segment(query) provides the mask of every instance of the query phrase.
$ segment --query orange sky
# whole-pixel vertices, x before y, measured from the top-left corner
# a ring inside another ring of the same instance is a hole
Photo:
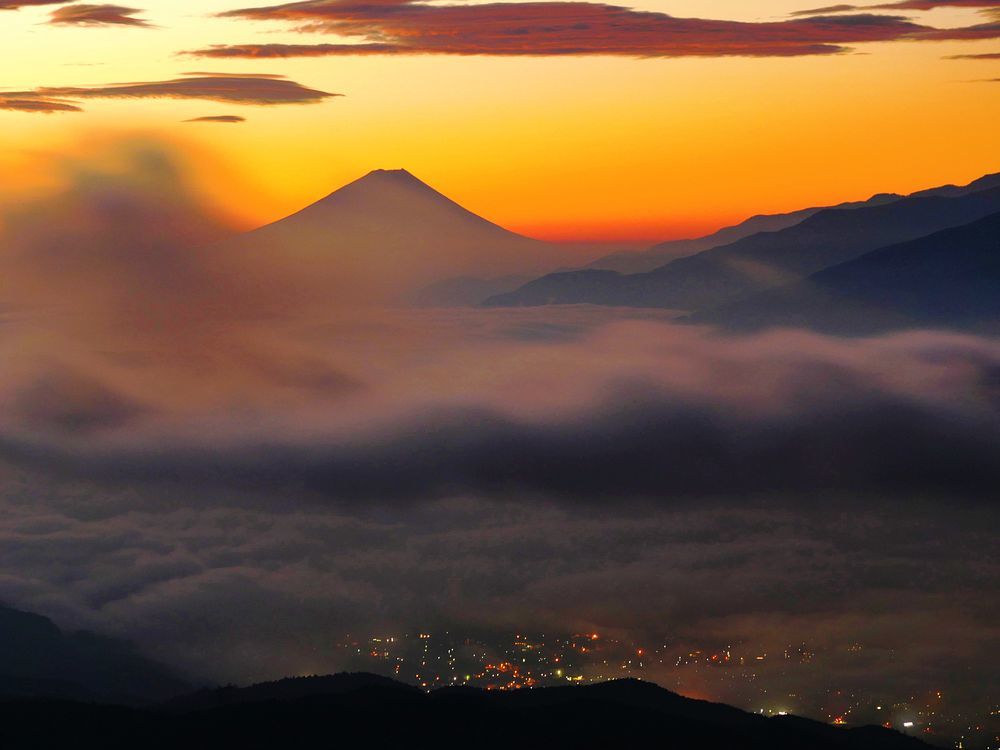
[[[281,217],[374,168],[404,167],[473,210],[516,231],[547,239],[656,240],[698,234],[754,214],[862,198],[878,191],[907,191],[946,182],[965,182],[1000,167],[1000,84],[983,80],[1000,77],[1000,60],[945,60],[952,55],[998,52],[1000,40],[855,43],[843,54],[794,57],[462,56],[427,55],[357,56],[259,60],[205,60],[178,56],[178,52],[222,44],[340,42],[338,35],[295,32],[288,23],[212,17],[211,13],[245,6],[239,1],[148,0],[141,15],[155,27],[46,25],[53,6],[0,12],[0,42],[7,58],[0,84],[5,91],[172,79],[187,71],[282,74],[307,87],[345,95],[318,103],[263,107],[187,99],[87,100],[81,112],[42,114],[0,110],[0,167],[8,178],[0,188],[4,201],[51,179],[37,155],[86,152],[98,140],[136,132],[167,138],[190,151],[206,191],[253,225]],[[790,12],[824,4],[805,0],[647,0],[629,7],[676,16],[761,22],[787,20]],[[903,13],[924,27],[953,28],[985,23],[989,18],[969,8]],[[241,124],[185,123],[188,118],[236,114],[248,120]]]

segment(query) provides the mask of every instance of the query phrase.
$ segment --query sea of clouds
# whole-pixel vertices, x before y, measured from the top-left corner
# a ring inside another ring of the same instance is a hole
[[[241,256],[215,243],[233,230],[225,217],[207,208],[168,149],[143,141],[84,162],[56,164],[61,186],[47,195],[3,207],[0,241],[0,599],[64,623],[132,638],[146,651],[203,678],[246,680],[337,669],[340,633],[419,626],[580,629],[726,645],[738,641],[779,647],[804,640],[832,650],[860,640],[891,656],[863,675],[843,666],[843,679],[917,686],[937,679],[971,690],[996,652],[996,602],[984,594],[999,581],[990,532],[1000,474],[1000,341],[939,331],[916,331],[869,339],[838,339],[792,330],[734,338],[672,322],[666,313],[581,307],[515,310],[391,310],[357,306],[283,261],[283,255]]]

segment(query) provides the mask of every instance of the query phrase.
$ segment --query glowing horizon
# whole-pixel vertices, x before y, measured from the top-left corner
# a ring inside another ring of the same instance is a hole
[[[528,56],[490,54],[488,46],[472,55],[402,54],[264,59],[202,59],[184,53],[220,45],[261,44],[310,45],[360,41],[340,34],[298,31],[288,21],[217,17],[247,4],[226,0],[212,5],[152,0],[137,14],[110,24],[48,23],[55,4],[4,11],[0,39],[18,63],[0,82],[5,93],[50,89],[77,111],[0,111],[5,137],[0,166],[18,177],[3,188],[6,200],[56,178],[37,168],[37,154],[84,155],[98,132],[104,141],[137,133],[166,140],[188,152],[205,192],[251,228],[283,217],[374,169],[402,167],[471,210],[513,231],[548,241],[648,243],[697,236],[754,215],[863,199],[881,191],[905,193],[939,184],[964,183],[1000,168],[994,125],[1000,117],[995,61],[974,57],[996,52],[998,32],[986,2],[933,10],[862,9],[955,37],[954,29],[980,28],[975,37],[934,41],[910,37],[846,43],[837,54],[647,57],[614,53]],[[85,90],[126,82],[174,82],[190,71],[282,76],[307,90],[344,95],[286,107],[192,98],[96,98]],[[767,0],[753,5],[725,0],[708,10],[692,0],[646,1],[628,7],[682,19],[767,24],[790,22],[816,4],[800,0]]]

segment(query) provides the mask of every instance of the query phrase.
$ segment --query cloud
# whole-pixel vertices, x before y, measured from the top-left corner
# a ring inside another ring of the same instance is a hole
[[[903,39],[928,29],[900,17],[866,14],[847,17],[830,16],[761,23],[683,18],[598,3],[576,2],[494,3],[482,5],[435,5],[405,0],[374,3],[316,1],[236,10],[220,14],[226,17],[290,22],[302,31],[331,33],[360,39],[362,44],[302,45],[225,45],[188,53],[208,57],[255,57],[369,54],[538,55],[618,55],[642,57],[721,56],[791,56],[832,54],[843,51],[848,44]]]
[[[981,54],[969,54],[949,56],[947,59],[956,60],[1000,60],[1000,53],[983,53]]]
[[[44,374],[16,394],[10,405],[11,417],[58,431],[79,434],[122,426],[131,422],[145,411],[141,406],[91,378],[60,368]]]
[[[10,95],[0,94],[0,110],[52,114],[50,113],[82,112],[81,108],[69,102],[45,98],[19,98]]]
[[[440,350],[440,363],[386,380],[376,377],[333,341],[320,347],[319,369],[337,372],[332,360],[341,361],[362,387],[343,389],[339,375],[326,386],[288,388],[248,356],[245,338],[238,358],[226,366],[257,375],[242,393],[245,415],[203,412],[192,431],[155,417],[80,440],[59,433],[55,441],[44,439],[50,425],[27,423],[3,434],[3,454],[10,459],[111,483],[179,483],[186,486],[301,488],[339,503],[400,505],[453,496],[539,496],[585,505],[625,499],[671,503],[699,497],[828,491],[903,497],[930,492],[981,500],[1000,479],[1000,405],[995,388],[1000,351],[993,343],[929,334],[874,340],[858,351],[833,339],[779,333],[735,343],[662,323],[630,322],[605,326],[575,342],[521,343],[503,340],[467,351],[458,340]],[[870,361],[892,362],[921,385],[917,392]],[[178,408],[149,391],[142,401],[151,414],[165,414]],[[121,371],[110,376],[127,395],[141,393],[140,384]],[[392,349],[399,334],[371,332],[371,341]],[[953,401],[932,396],[946,382],[963,395]],[[445,394],[434,385],[458,379],[464,387]],[[532,389],[526,395],[519,384],[524,370],[531,371]],[[283,356],[305,359],[305,349],[292,345]],[[594,369],[585,364],[598,358],[621,363]],[[499,364],[489,373],[481,373],[480,357]],[[142,377],[148,384],[161,367],[143,368]],[[283,408],[276,412],[267,405],[281,392]],[[562,400],[537,396],[562,387]],[[187,392],[193,384],[174,382],[170,389]],[[719,373],[738,373],[738,385]],[[653,345],[658,355],[642,356]]]
[[[55,25],[72,25],[87,26],[116,25],[149,28],[150,24],[146,20],[134,17],[142,10],[115,5],[80,4],[56,9],[51,14],[49,23]]]
[[[987,9],[1000,8],[1000,3],[995,0],[902,0],[899,2],[887,3],[876,7],[888,9],[929,11],[940,8],[960,8]]]
[[[296,44],[262,43],[264,44],[220,45],[185,53],[191,56],[222,59],[231,58],[270,59],[300,57],[317,57],[351,55],[379,55],[412,54],[408,49],[393,44],[379,43],[344,44]]]
[[[372,311],[344,305],[312,269],[300,269],[280,249],[235,257],[214,241],[233,228],[200,197],[178,152],[160,143],[138,140],[109,151],[89,143],[87,158],[48,166],[61,182],[53,193],[0,208],[0,413],[0,600],[52,616],[66,628],[85,627],[134,640],[150,655],[223,682],[366,667],[337,646],[343,635],[400,634],[414,629],[558,632],[607,631],[689,650],[739,644],[773,653],[805,641],[818,655],[807,669],[780,659],[752,673],[653,665],[645,676],[759,709],[762,685],[776,694],[828,696],[828,686],[908,697],[929,686],[976,701],[995,670],[996,604],[982,593],[996,589],[995,506],[988,495],[1000,477],[1000,343],[993,339],[924,331],[851,341],[790,331],[736,339],[669,322],[661,312],[590,309]],[[863,656],[846,656],[846,644],[861,642]]]
[[[55,318],[43,317],[52,332],[70,333],[58,310],[75,309],[73,326],[82,326],[75,332],[113,351],[117,343],[169,341],[192,344],[211,328],[211,321],[225,322],[265,307],[265,289],[256,290],[261,279],[251,276],[256,266],[245,262],[237,269],[230,265],[234,259],[222,252],[204,253],[195,249],[232,235],[234,223],[226,214],[205,204],[194,186],[185,161],[169,144],[136,137],[113,145],[91,144],[86,158],[59,160],[36,167],[60,177],[59,189],[40,200],[27,201],[1,212],[3,245],[0,266],[12,285],[0,293],[0,308],[48,310]],[[269,271],[273,285],[279,278]]]
[[[855,12],[859,10],[859,6],[843,4],[811,9],[796,11],[789,14],[794,17],[799,16],[810,16],[849,12]]]
[[[1000,38],[1000,21],[972,26],[950,29],[943,29],[926,32],[919,38],[929,41],[970,41]]]
[[[793,12],[792,16],[811,16],[829,13],[850,13],[874,10],[886,10],[903,11],[907,10],[928,11],[940,8],[964,8],[990,10],[1000,8],[1000,3],[996,0],[900,0],[902,1],[873,5],[860,5],[842,4]]]
[[[423,629],[454,635],[493,633],[497,642],[515,632],[568,633],[594,630],[650,643],[668,643],[679,652],[736,645],[778,655],[790,644],[806,644],[817,655],[807,668],[779,658],[753,668],[756,680],[732,679],[744,671],[677,668],[670,657],[644,674],[668,685],[750,707],[760,698],[758,691],[799,694],[802,705],[835,683],[840,690],[909,697],[932,684],[954,698],[986,702],[980,690],[994,663],[995,620],[984,597],[999,573],[991,553],[993,512],[914,501],[903,509],[879,502],[824,498],[813,502],[734,505],[723,501],[630,514],[617,507],[586,510],[516,501],[501,505],[471,499],[427,506],[407,514],[357,516],[282,494],[226,496],[202,490],[168,495],[61,482],[42,474],[5,475],[0,497],[0,597],[54,617],[66,627],[86,627],[130,638],[151,655],[210,679],[246,681],[351,668],[378,669],[378,663],[354,661],[338,643]],[[864,643],[863,654],[845,662],[846,646]]]
[[[158,82],[124,83],[90,87],[41,87],[32,91],[0,92],[0,102],[15,102],[8,109],[31,112],[81,111],[72,101],[91,99],[200,99],[235,104],[264,106],[288,104],[312,104],[340,95],[309,88],[280,76],[270,75],[199,73],[176,79]]]
[[[0,11],[5,10],[17,10],[26,7],[33,7],[53,5],[64,5],[75,0],[0,0]]]
[[[234,124],[246,122],[246,118],[234,115],[221,115],[217,116],[207,116],[190,119],[185,121],[189,123],[221,123]]]

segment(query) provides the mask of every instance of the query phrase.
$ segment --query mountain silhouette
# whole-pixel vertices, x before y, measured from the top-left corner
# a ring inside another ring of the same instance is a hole
[[[689,699],[654,685],[631,679],[586,686],[542,688],[508,692],[490,692],[469,688],[446,688],[429,693],[373,675],[338,675],[231,689],[227,701],[216,703],[199,698],[184,706],[184,698],[152,711],[56,701],[0,701],[0,744],[6,748],[88,746],[98,740],[103,748],[270,748],[319,746],[441,748],[577,747],[592,748],[655,746],[689,750],[928,750],[924,742],[880,727],[843,728],[795,717],[766,718],[727,706]]]
[[[737,242],[674,261],[648,273],[624,275],[613,272],[588,270],[547,275],[511,293],[491,298],[484,303],[488,306],[528,306],[583,303],[635,307],[653,307],[691,311],[716,307],[764,290],[789,284],[887,245],[904,242],[980,219],[1000,210],[1000,189],[997,176],[989,176],[963,188],[947,187],[883,204],[851,209],[827,209],[818,212],[798,224],[778,232],[754,234]]]
[[[902,328],[919,327],[1000,330],[1000,212],[967,225],[877,250],[851,261],[825,270],[789,286],[763,292],[719,308],[694,315],[691,321],[720,325],[730,329],[749,330],[773,327],[802,327],[835,334],[861,335]]]
[[[376,170],[290,216],[224,243],[226,249],[260,254],[291,265],[312,280],[329,281],[329,293],[367,299],[395,299],[443,279],[466,275],[495,277],[513,274],[534,274],[560,267],[560,251],[552,245],[516,234],[470,212],[404,170]]]
[[[322,696],[338,696],[368,689],[395,689],[413,693],[420,693],[417,688],[385,677],[369,673],[340,673],[336,675],[296,677],[255,684],[247,687],[228,686],[212,689],[205,689],[194,693],[177,696],[164,703],[162,707],[173,712],[183,712],[270,701],[293,701]]]
[[[1000,187],[1000,173],[992,173],[979,178],[968,184],[963,186],[951,185],[951,184],[915,192],[909,197],[958,197],[993,188]]]
[[[836,206],[813,207],[786,213],[756,215],[738,224],[721,229],[709,235],[694,239],[673,240],[661,243],[642,251],[620,252],[605,256],[587,265],[585,270],[608,270],[626,274],[643,273],[653,270],[681,257],[685,257],[728,244],[762,232],[776,232],[796,225],[824,209],[847,209],[886,204],[905,197],[897,194],[878,194],[865,201],[843,203]]]
[[[113,701],[128,704],[141,704],[160,700],[191,688],[187,682],[172,674],[168,669],[137,654],[129,644],[86,632],[64,633],[48,618],[7,607],[0,607],[0,696],[24,696]]]

